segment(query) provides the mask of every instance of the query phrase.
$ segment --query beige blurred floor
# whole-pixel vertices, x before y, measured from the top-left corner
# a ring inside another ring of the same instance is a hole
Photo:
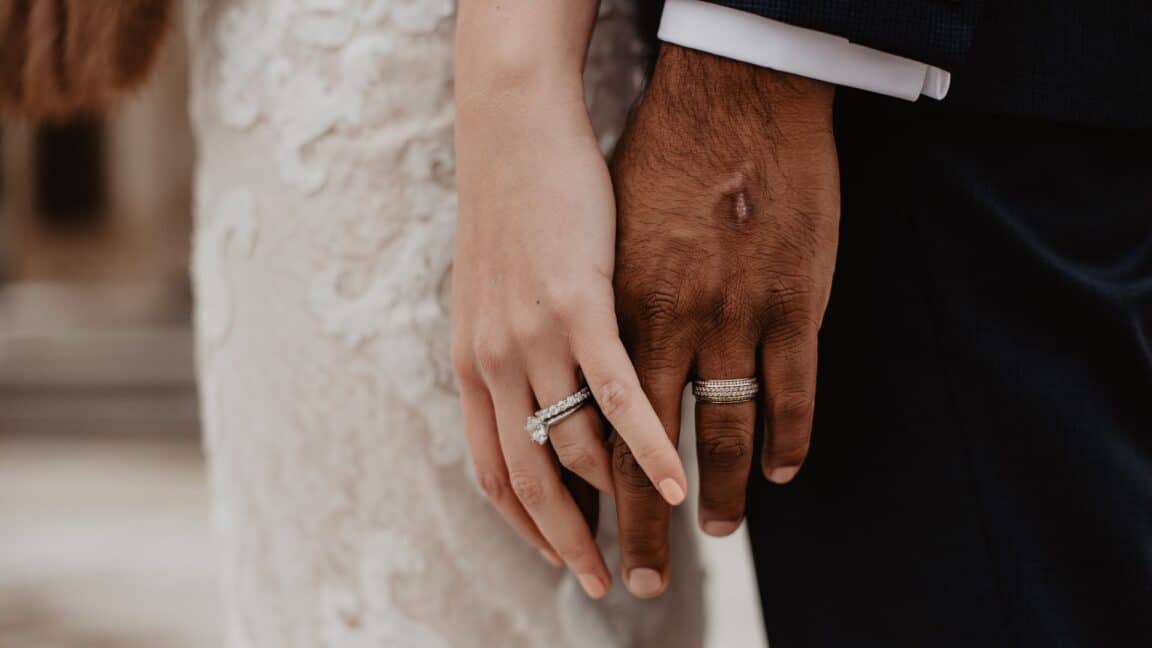
[[[217,595],[202,466],[197,443],[189,437],[172,441],[110,436],[98,440],[58,438],[46,440],[0,437],[0,646],[10,648],[207,648],[221,645]]]
[[[154,437],[59,438],[44,440],[0,436],[0,648],[214,648],[221,645],[220,619],[210,536],[208,505],[199,446],[190,438],[167,441]],[[753,648],[765,646],[755,604],[745,536],[741,534],[721,540],[701,538],[708,568],[709,648]]]

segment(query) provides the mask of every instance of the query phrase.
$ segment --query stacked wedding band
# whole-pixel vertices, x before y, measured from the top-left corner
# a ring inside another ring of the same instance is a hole
[[[533,441],[539,445],[544,445],[549,439],[549,428],[579,410],[591,398],[591,390],[585,386],[578,391],[545,408],[539,410],[529,417],[525,426],[525,431],[529,433]]]
[[[692,385],[692,392],[695,398],[701,402],[716,404],[730,404],[746,402],[755,399],[759,392],[758,378],[750,377],[751,378],[708,380],[693,380]]]

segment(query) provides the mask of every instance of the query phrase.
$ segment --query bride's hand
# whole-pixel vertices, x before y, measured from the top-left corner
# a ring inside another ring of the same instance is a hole
[[[563,559],[592,598],[605,594],[612,580],[585,520],[561,480],[560,463],[604,492],[612,492],[612,473],[597,408],[585,407],[550,429],[551,446],[534,444],[524,426],[530,414],[588,385],[603,415],[628,445],[646,475],[672,505],[683,501],[687,480],[675,449],[645,395],[618,334],[612,287],[615,243],[615,208],[609,173],[586,114],[580,74],[596,2],[546,3],[518,0],[506,3],[503,12],[483,4],[461,2],[457,63],[457,157],[460,204],[453,279],[453,356],[460,387],[466,433],[480,484],[509,524],[547,557]]]

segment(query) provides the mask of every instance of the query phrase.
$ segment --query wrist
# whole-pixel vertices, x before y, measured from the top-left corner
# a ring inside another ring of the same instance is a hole
[[[457,151],[476,149],[484,151],[486,155],[505,155],[509,152],[524,153],[567,148],[581,144],[581,140],[595,140],[581,88],[567,88],[551,90],[545,86],[535,86],[528,84],[508,88],[500,92],[477,92],[463,95],[458,88],[455,120]]]
[[[497,52],[489,52],[470,61],[458,61],[456,68],[455,91],[457,105],[467,107],[474,104],[483,105],[514,102],[534,104],[548,102],[583,101],[582,61],[548,60],[544,61],[527,56],[503,55]]]
[[[530,57],[505,56],[495,53],[489,53],[468,61],[458,60],[454,91],[458,131],[479,135],[484,132],[507,131],[530,133],[542,129],[554,132],[562,124],[588,120],[581,68],[579,64],[534,60]]]
[[[504,0],[500,4],[478,0],[466,0],[459,3],[456,44],[455,91],[458,105],[474,102],[483,105],[500,100],[534,103],[545,98],[567,102],[576,99],[583,101],[583,67],[599,0],[567,0],[561,3],[532,0]]]
[[[668,43],[663,42],[648,93],[650,99],[674,100],[674,104],[693,113],[731,119],[749,118],[764,121],[766,117],[777,123],[785,122],[792,128],[799,130],[811,127],[823,130],[831,123],[835,86],[828,83],[751,64]]]

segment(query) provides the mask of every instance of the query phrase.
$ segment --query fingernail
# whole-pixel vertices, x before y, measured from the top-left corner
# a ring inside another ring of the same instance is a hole
[[[578,579],[583,589],[590,598],[597,599],[602,598],[607,592],[607,588],[601,579],[594,575],[590,574],[580,574]]]
[[[715,520],[713,521],[707,521],[703,522],[702,527],[703,531],[707,534],[714,537],[721,537],[729,535],[737,529],[740,525],[741,521],[723,521]]]
[[[684,491],[681,487],[674,479],[667,478],[659,482],[658,489],[669,504],[674,505],[678,505],[685,499],[685,495]]]
[[[663,585],[660,573],[655,570],[648,568],[637,568],[631,570],[628,575],[627,584],[629,591],[638,597],[649,598],[659,594]]]
[[[784,484],[792,480],[798,472],[800,468],[799,466],[783,466],[769,469],[766,474],[768,480],[778,484]]]
[[[562,567],[564,563],[562,561],[555,553],[550,550],[544,549],[538,549],[539,553],[544,560],[555,567]]]

